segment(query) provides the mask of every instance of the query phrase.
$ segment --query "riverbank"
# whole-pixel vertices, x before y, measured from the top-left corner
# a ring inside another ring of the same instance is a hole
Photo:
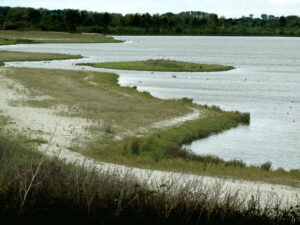
[[[5,45],[26,44],[30,44],[53,43],[121,43],[124,41],[116,40],[112,37],[94,33],[73,33],[61,32],[39,31],[26,31],[4,30],[0,30],[0,45]]]
[[[59,60],[76,59],[80,59],[83,57],[79,55],[62,54],[44,53],[19,52],[15,51],[0,51],[0,66],[4,66],[4,62],[19,61],[46,61]]]

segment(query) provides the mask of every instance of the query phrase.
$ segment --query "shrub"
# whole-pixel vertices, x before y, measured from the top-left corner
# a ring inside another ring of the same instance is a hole
[[[182,158],[187,158],[189,153],[188,152],[187,150],[181,148],[181,147],[176,146],[172,146],[168,148],[167,151],[167,156],[171,158],[181,157]]]
[[[193,98],[189,98],[185,97],[181,99],[182,102],[190,104],[193,103]]]
[[[148,97],[152,97],[153,96],[149,93],[151,92],[145,91],[141,92],[145,95],[144,96]]]
[[[260,167],[262,169],[266,171],[270,171],[271,167],[272,167],[272,163],[270,162],[265,162],[267,163],[263,163]]]
[[[250,122],[250,113],[242,113],[241,116],[241,118],[239,122],[247,124],[251,123]]]
[[[232,161],[227,161],[225,162],[225,166],[231,166],[236,167],[245,168],[246,166],[245,162],[244,162],[240,160],[230,160]]]

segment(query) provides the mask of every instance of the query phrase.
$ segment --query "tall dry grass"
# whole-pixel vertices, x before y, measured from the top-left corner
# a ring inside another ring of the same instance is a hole
[[[209,188],[198,182],[191,182],[180,187],[175,185],[176,181],[164,184],[157,188],[141,183],[128,173],[128,175],[121,177],[117,171],[97,171],[93,168],[87,169],[72,165],[67,165],[55,159],[47,159],[35,151],[33,146],[28,146],[22,137],[9,139],[1,133],[0,143],[0,224],[121,224],[194,224],[220,224],[271,225],[300,224],[300,210],[299,206],[284,209],[280,208],[280,201],[274,208],[262,203],[259,196],[255,196],[242,198],[238,197],[238,192],[234,193],[228,192],[223,194],[220,184]]]

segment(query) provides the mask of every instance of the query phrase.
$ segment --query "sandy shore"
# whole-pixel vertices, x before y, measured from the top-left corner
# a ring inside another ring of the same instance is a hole
[[[217,186],[219,187],[222,193],[237,193],[242,198],[250,198],[254,196],[259,197],[262,203],[266,205],[281,202],[281,207],[289,207],[300,203],[300,188],[294,188],[282,185],[274,185],[266,183],[235,180],[192,175],[134,168],[130,168],[125,166],[99,162],[84,156],[76,152],[69,150],[70,148],[80,144],[79,140],[90,136],[87,127],[91,125],[91,122],[81,118],[59,116],[55,109],[50,109],[36,108],[24,106],[12,106],[9,102],[28,98],[26,89],[14,81],[3,76],[3,73],[10,69],[0,68],[0,109],[3,114],[9,116],[14,122],[11,128],[31,135],[35,138],[41,138],[49,142],[40,146],[39,150],[52,157],[56,157],[68,163],[75,163],[83,166],[87,168],[94,168],[98,170],[114,173],[117,171],[120,176],[126,176],[129,174],[137,178],[138,182],[146,183],[152,188],[157,188],[168,183],[174,183],[173,187],[179,187],[193,183],[193,187],[200,188],[204,187],[208,190]],[[174,125],[188,120],[195,119],[201,116],[201,112],[196,111],[185,116],[172,120],[162,121],[152,125],[155,128],[162,126]],[[40,96],[41,100],[46,96]],[[17,85],[17,89],[22,91],[15,90]]]

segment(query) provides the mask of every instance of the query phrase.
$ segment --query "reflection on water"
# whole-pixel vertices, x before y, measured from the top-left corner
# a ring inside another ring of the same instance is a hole
[[[226,72],[196,73],[175,73],[177,78],[171,78],[174,73],[158,72],[121,71],[101,69],[91,69],[98,71],[110,71],[117,72],[120,76],[120,85],[138,86],[140,91],[150,91],[153,95],[163,98],[179,98],[186,97],[193,98],[196,103],[202,104],[217,105],[226,110],[237,110],[251,113],[251,126],[242,126],[202,140],[196,141],[189,146],[194,152],[201,154],[214,154],[226,159],[241,159],[250,164],[257,164],[268,161],[272,162],[274,168],[281,167],[289,169],[294,168],[300,168],[300,38],[231,37],[129,37],[123,36],[117,38],[130,41],[123,44],[57,44],[2,46],[0,49],[13,50],[81,54],[87,58],[78,60],[56,61],[49,63],[34,62],[26,63],[8,63],[8,65],[87,70],[87,67],[77,67],[73,64],[81,62],[140,60],[152,58],[165,58],[177,60],[206,63],[215,63],[236,66],[236,70]]]

